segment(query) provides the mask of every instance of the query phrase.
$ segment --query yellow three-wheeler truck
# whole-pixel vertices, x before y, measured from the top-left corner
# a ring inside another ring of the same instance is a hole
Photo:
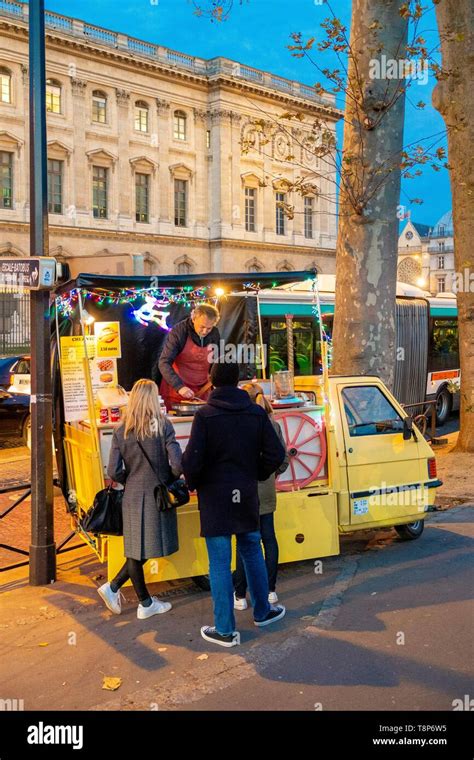
[[[418,538],[423,530],[425,517],[434,504],[436,488],[442,483],[436,478],[436,462],[430,446],[380,379],[376,377],[329,377],[327,405],[310,404],[299,408],[276,412],[275,416],[282,428],[290,458],[290,468],[276,480],[278,493],[275,524],[282,563],[325,557],[339,554],[339,534],[357,530],[395,526],[402,538]],[[200,576],[209,572],[205,540],[199,537],[199,514],[195,494],[189,504],[178,509],[179,551],[170,557],[147,563],[146,577],[150,581]],[[108,537],[108,578],[112,578],[123,563],[122,538]],[[321,377],[306,377],[295,383],[295,390],[321,398]]]

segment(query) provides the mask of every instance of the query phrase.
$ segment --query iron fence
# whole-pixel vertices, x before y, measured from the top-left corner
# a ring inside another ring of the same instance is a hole
[[[0,292],[0,355],[12,355],[24,353],[28,353],[30,349],[30,297],[28,291],[20,292],[14,289],[2,289]]]

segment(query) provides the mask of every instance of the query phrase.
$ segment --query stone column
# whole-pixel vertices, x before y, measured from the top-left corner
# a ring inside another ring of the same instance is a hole
[[[89,226],[92,203],[92,189],[90,185],[90,174],[86,156],[86,110],[85,97],[87,82],[71,76],[73,108],[73,117],[74,129],[73,133],[74,147],[73,159],[69,168],[73,175],[71,184],[72,190],[66,214],[68,218],[68,224],[76,226]]]
[[[169,168],[170,162],[169,156],[170,134],[170,125],[169,121],[170,111],[170,102],[166,100],[157,98],[156,101],[157,106],[158,138],[158,145],[159,165],[157,183],[158,181],[158,198],[159,208],[158,212],[159,226],[159,232],[163,234],[172,234],[173,226],[172,194]]]
[[[194,108],[195,130],[196,169],[195,180],[195,231],[198,237],[208,237],[208,179],[207,175],[208,169],[207,127],[208,121],[208,111],[196,108]]]
[[[231,119],[232,111],[216,108],[211,113],[211,143],[213,147],[213,159],[211,171],[211,181],[210,194],[211,200],[210,239],[222,238],[231,228],[231,153],[232,149],[231,138]]]
[[[132,223],[132,212],[133,208],[132,197],[132,184],[130,176],[129,149],[130,119],[129,112],[130,96],[130,92],[126,90],[116,88],[117,115],[118,149],[118,165],[115,170],[114,193],[114,198],[117,202],[112,208],[113,212],[117,214],[116,218],[119,228],[131,229]]]
[[[24,141],[15,158],[19,164],[19,171],[17,172],[19,193],[18,196],[18,207],[21,208],[21,215],[22,221],[29,222],[29,136],[28,132],[29,116],[29,83],[28,66],[22,63],[21,68],[22,75],[24,126]]]
[[[232,229],[232,237],[243,238],[245,226],[244,211],[243,192],[241,176],[241,167],[240,163],[241,157],[240,132],[240,127],[242,118],[240,114],[231,113],[231,150],[230,155],[231,181],[230,185],[231,193],[230,203],[231,207],[231,217],[230,221]]]

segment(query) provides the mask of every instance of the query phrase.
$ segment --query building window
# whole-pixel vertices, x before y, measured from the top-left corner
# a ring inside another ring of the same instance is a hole
[[[149,175],[138,173],[135,176],[136,211],[136,222],[149,223]]]
[[[438,293],[442,293],[446,292],[446,278],[447,277],[443,276],[441,277],[437,277],[437,279]]]
[[[108,170],[105,168],[97,166],[93,166],[93,214],[94,218],[103,219],[107,219]]]
[[[7,209],[13,209],[13,154],[5,151],[0,151],[0,189],[1,193],[0,202],[0,208]]]
[[[175,217],[175,226],[185,227],[187,223],[187,180],[180,180],[176,179],[174,183],[174,195]]]
[[[135,131],[145,132],[145,133],[149,131],[149,110],[148,106],[145,102],[141,101],[137,101],[135,104]]]
[[[103,92],[95,90],[92,94],[92,121],[98,123],[105,124],[107,120],[107,96]]]
[[[186,114],[182,111],[178,110],[174,112],[174,129],[173,134],[174,138],[179,140],[186,141],[186,125],[187,119]]]
[[[47,112],[57,113],[61,113],[61,84],[57,80],[51,79],[46,79],[46,108]]]
[[[245,230],[251,232],[255,232],[256,230],[255,217],[256,219],[256,190],[253,188],[245,187]]]
[[[262,267],[257,263],[253,263],[248,266],[248,272],[260,272],[262,271]]]
[[[304,197],[304,234],[305,238],[313,238],[313,223],[314,201],[313,197]]]
[[[286,201],[286,194],[277,191],[276,196],[276,234],[281,235],[285,235],[285,216],[284,209],[281,204],[284,204]]]
[[[445,241],[441,241],[439,242],[438,243],[438,250],[440,251],[444,251],[445,249]]]
[[[177,274],[187,274],[191,273],[191,265],[187,262],[182,262],[178,264],[177,269]]]
[[[206,132],[206,145],[207,149],[210,149],[211,145],[211,132],[212,131],[208,130]]]
[[[0,70],[0,101],[3,103],[12,103],[12,87],[11,89],[12,79],[11,72],[7,68],[1,67]]]
[[[440,256],[437,257],[438,265],[438,269],[442,270],[445,269],[445,257],[440,255]]]
[[[63,185],[63,161],[58,160],[48,159],[48,209],[49,213],[62,214],[62,207],[63,203],[62,199]]]
[[[438,234],[440,237],[444,237],[446,228],[445,225],[439,225],[438,232]]]

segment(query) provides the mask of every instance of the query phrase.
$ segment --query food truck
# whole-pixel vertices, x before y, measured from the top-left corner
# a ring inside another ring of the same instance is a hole
[[[53,307],[54,368],[53,379],[56,457],[61,483],[75,529],[108,567],[109,580],[124,562],[122,537],[87,534],[81,520],[91,507],[96,493],[107,485],[107,467],[113,432],[123,417],[133,383],[144,376],[159,382],[158,359],[168,331],[200,302],[215,303],[221,314],[219,326],[223,346],[232,346],[240,351],[241,381],[256,379],[263,385],[283,433],[291,464],[277,479],[277,506],[275,522],[282,563],[319,558],[340,553],[339,535],[357,530],[394,526],[403,539],[419,538],[426,518],[433,509],[437,486],[436,461],[430,446],[384,383],[376,376],[337,377],[328,374],[329,336],[325,333],[319,299],[317,274],[305,271],[249,274],[210,274],[156,277],[118,277],[84,274],[56,289]],[[321,374],[294,376],[292,315],[287,313],[288,368],[268,374],[260,317],[260,294],[266,289],[310,278],[313,295],[313,316],[320,328]],[[147,582],[205,576],[209,570],[205,540],[201,538],[197,496],[192,493],[189,503],[177,509],[180,551],[158,561],[149,560],[144,567]],[[192,402],[167,411],[183,451],[186,447],[196,406]]]

